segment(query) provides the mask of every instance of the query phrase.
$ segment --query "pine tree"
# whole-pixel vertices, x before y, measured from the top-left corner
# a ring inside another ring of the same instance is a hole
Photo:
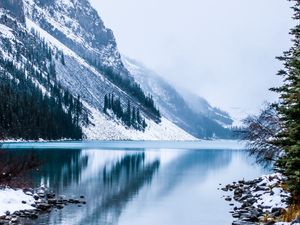
[[[80,116],[82,109],[81,100],[80,102],[80,97],[79,94],[76,100],[76,106],[75,119],[77,126],[79,126]]]
[[[49,73],[50,77],[56,79],[56,70],[54,62],[51,62],[49,66]]]
[[[104,100],[104,106],[103,110],[106,114],[107,111],[108,105],[108,98],[106,94],[105,93]]]
[[[64,54],[65,53],[61,52],[61,61],[62,65],[65,65],[65,61]]]
[[[113,108],[111,106],[111,94],[109,94],[108,97],[107,101],[109,102],[107,102],[108,108],[109,109]]]
[[[143,121],[142,126],[144,130],[145,130],[145,129],[147,126],[145,119],[143,119]]]
[[[131,126],[131,104],[129,100],[128,99],[127,108],[125,122],[128,126]]]
[[[284,174],[287,176],[289,188],[294,196],[294,201],[300,203],[300,27],[298,24],[295,28],[291,29],[291,34],[294,36],[293,41],[293,46],[278,59],[283,62],[284,69],[279,71],[278,75],[283,77],[284,81],[282,87],[277,88],[270,89],[280,94],[280,102],[275,106],[280,116],[283,127],[282,131],[277,136],[277,141],[271,143],[282,148],[286,153],[284,157],[279,160],[278,165],[282,169]],[[300,20],[300,0],[294,0],[295,4],[293,8],[294,10],[294,18],[299,24]]]
[[[111,97],[111,104],[110,102],[111,105],[111,109],[114,110],[114,94],[112,94]]]
[[[141,118],[140,111],[141,110],[137,109],[137,116],[136,116],[137,118],[137,122],[140,126],[141,124]]]
[[[121,104],[120,98],[119,98],[115,101],[114,105],[115,103],[115,108],[114,106],[115,110],[114,113],[115,113],[120,120],[120,117],[123,121],[123,110]]]
[[[117,118],[122,120],[127,127],[131,127],[137,130],[142,130],[144,131],[147,125],[145,121],[146,120],[142,118],[140,111],[140,109],[136,107],[132,107],[131,104],[130,100],[128,100],[127,105],[127,109],[123,110],[121,102],[121,100],[118,96],[115,100],[114,94],[109,94],[107,98],[107,95],[104,96],[104,103],[103,110],[105,113],[108,108],[112,110],[113,114],[116,115]]]
[[[134,106],[132,109],[131,124],[133,127],[136,127],[136,109]]]

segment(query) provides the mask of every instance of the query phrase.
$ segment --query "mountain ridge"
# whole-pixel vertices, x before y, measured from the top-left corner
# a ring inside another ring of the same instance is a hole
[[[131,93],[124,89],[124,84],[119,87],[117,82],[113,82],[107,75],[102,73],[95,65],[85,58],[83,58],[84,54],[77,49],[73,50],[66,46],[63,39],[58,39],[55,34],[43,29],[41,23],[46,20],[52,21],[45,16],[39,17],[35,15],[40,15],[47,14],[41,6],[50,1],[43,1],[42,5],[39,1],[24,0],[25,6],[26,21],[25,26],[22,20],[17,23],[18,17],[6,9],[1,14],[0,46],[4,43],[8,43],[11,50],[3,49],[0,50],[2,57],[11,58],[16,66],[25,67],[24,76],[30,72],[26,70],[26,64],[30,61],[34,64],[34,59],[27,59],[22,52],[15,51],[14,47],[19,43],[23,46],[25,51],[31,51],[33,46],[28,45],[16,35],[12,35],[4,29],[11,29],[15,34],[19,34],[22,30],[26,30],[25,36],[31,34],[41,38],[41,44],[47,43],[47,46],[51,60],[42,61],[40,65],[35,65],[45,77],[51,69],[55,77],[49,80],[50,84],[58,81],[63,91],[68,91],[75,97],[79,96],[83,106],[84,110],[89,116],[89,124],[81,122],[82,128],[87,139],[122,140],[126,139],[151,140],[149,139],[157,140],[162,139],[160,132],[166,133],[165,139],[176,140],[186,139],[193,140],[194,138],[162,117],[158,122],[157,116],[153,114],[154,105],[149,105],[152,100],[143,93],[143,98],[137,97],[136,93]],[[104,96],[109,93],[114,93],[116,97],[120,98],[124,109],[130,100],[132,107],[140,108],[142,116],[146,119],[148,126],[144,132],[138,131],[125,125],[122,121],[112,114],[103,112]],[[128,90],[135,91],[142,91],[133,81],[133,79],[125,68],[118,70],[118,66],[122,65],[121,60],[115,64],[112,64],[113,70],[117,70],[120,76],[127,75],[125,86],[129,81],[133,83],[134,87]],[[48,87],[36,80],[36,77],[32,76],[28,82],[33,82],[37,89],[45,95],[49,95]],[[118,59],[118,55],[113,50],[110,54]],[[77,3],[80,1],[63,1],[65,3]],[[32,8],[38,8],[37,12],[33,13]],[[5,18],[12,15],[10,22]],[[75,38],[79,38],[82,36],[74,34]],[[88,2],[83,0],[79,2],[86,4]],[[57,0],[56,3],[62,3],[61,0]],[[107,56],[106,62],[111,61]],[[57,9],[62,9],[62,7],[57,6]],[[91,10],[87,5],[87,11]],[[56,97],[54,101],[60,101]],[[11,79],[16,79],[12,75]],[[31,11],[34,15],[30,15]],[[72,23],[68,25],[72,26]]]
[[[122,56],[124,63],[135,79],[142,87],[146,91],[152,94],[162,113],[168,119],[173,122],[178,126],[199,138],[210,138],[214,137],[221,138],[232,138],[231,131],[226,127],[231,125],[233,122],[228,113],[211,106],[206,100],[187,91],[180,91],[159,75],[136,60],[131,59],[128,57]],[[186,96],[191,96],[197,100],[195,101],[189,101],[191,98]]]

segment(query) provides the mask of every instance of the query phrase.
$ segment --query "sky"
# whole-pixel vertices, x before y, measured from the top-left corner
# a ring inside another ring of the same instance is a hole
[[[277,96],[267,90],[271,87],[280,85],[281,79],[275,75],[282,65],[274,57],[280,55],[291,46],[291,38],[288,34],[289,29],[293,26],[291,4],[285,0],[217,0],[213,1],[205,0],[89,0],[99,13],[105,25],[113,30],[119,49],[121,53],[142,63],[178,87],[189,90],[205,98],[213,105],[228,111],[233,117],[238,118],[247,113],[258,112],[264,102],[276,100]]]

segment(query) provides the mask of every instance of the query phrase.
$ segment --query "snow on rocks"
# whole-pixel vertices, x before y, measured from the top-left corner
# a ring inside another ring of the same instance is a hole
[[[262,176],[262,181],[258,183],[256,188],[252,188],[251,190],[253,193],[254,197],[257,197],[257,201],[258,202],[254,203],[255,208],[260,206],[263,207],[265,212],[268,212],[267,208],[268,210],[269,206],[271,210],[274,208],[281,208],[285,209],[288,206],[285,200],[286,199],[290,197],[290,194],[282,189],[282,188],[277,186],[284,180],[284,179],[282,175],[278,173],[275,174]]]
[[[79,206],[86,204],[83,195],[76,199],[74,198],[67,199],[63,196],[56,197],[56,195],[43,186],[36,189],[21,189],[15,190],[10,188],[0,189],[0,224],[15,224],[22,220],[22,218],[37,219],[41,213],[49,213],[53,209],[63,209],[67,205],[71,204],[75,204]]]
[[[0,189],[0,216],[6,215],[9,214],[9,215],[17,211],[22,210],[31,210],[35,208],[31,206],[34,202],[34,200],[33,196],[25,194],[22,190],[15,190],[8,188],[4,188],[6,189]]]
[[[237,206],[234,207],[233,211],[231,211],[233,218],[238,219],[231,224],[236,225],[240,225],[245,224],[249,225],[254,224],[275,224],[275,222],[279,217],[286,209],[289,205],[287,203],[290,197],[290,193],[286,192],[280,185],[285,181],[285,177],[279,173],[275,173],[270,175],[264,175],[256,179],[248,181],[241,180],[237,182],[233,182],[233,184],[229,184],[220,189],[226,192],[233,192],[233,197],[232,195],[224,196],[226,201],[231,201],[233,200],[237,202]],[[277,223],[277,225],[286,225],[292,223]]]

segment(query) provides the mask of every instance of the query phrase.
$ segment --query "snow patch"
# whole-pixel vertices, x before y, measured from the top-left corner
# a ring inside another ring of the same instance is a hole
[[[11,213],[13,213],[20,210],[31,210],[35,208],[30,205],[34,203],[34,198],[31,196],[27,195],[21,190],[15,190],[8,188],[4,188],[6,189],[0,189],[0,216],[5,214],[8,210]],[[26,202],[24,205],[22,201]]]
[[[261,191],[253,192],[253,196],[258,196],[257,200],[258,199],[256,203],[254,203],[254,206],[257,207],[260,205],[265,208],[269,208],[267,209],[269,210],[275,207],[278,208],[286,208],[289,206],[285,203],[287,202],[282,202],[283,197],[288,198],[286,197],[290,197],[290,193],[286,192],[282,187],[278,187],[278,183],[285,179],[284,178],[281,173],[273,173],[275,174],[268,175],[264,175],[261,177],[262,181],[256,185],[260,186],[264,186],[270,189],[272,191]]]
[[[12,29],[2,24],[0,24],[0,35],[6,38],[13,39],[15,37],[13,33],[12,34]]]
[[[115,120],[110,119],[109,117],[101,113],[97,109],[87,106],[91,112],[92,116],[92,122],[95,126],[91,125],[87,127],[83,127],[83,131],[86,136],[87,140],[197,140],[197,139],[181,129],[174,124],[163,117],[160,124],[156,124],[154,121],[146,119],[147,127],[144,132],[139,131],[131,129],[124,127],[122,123],[116,123]]]

